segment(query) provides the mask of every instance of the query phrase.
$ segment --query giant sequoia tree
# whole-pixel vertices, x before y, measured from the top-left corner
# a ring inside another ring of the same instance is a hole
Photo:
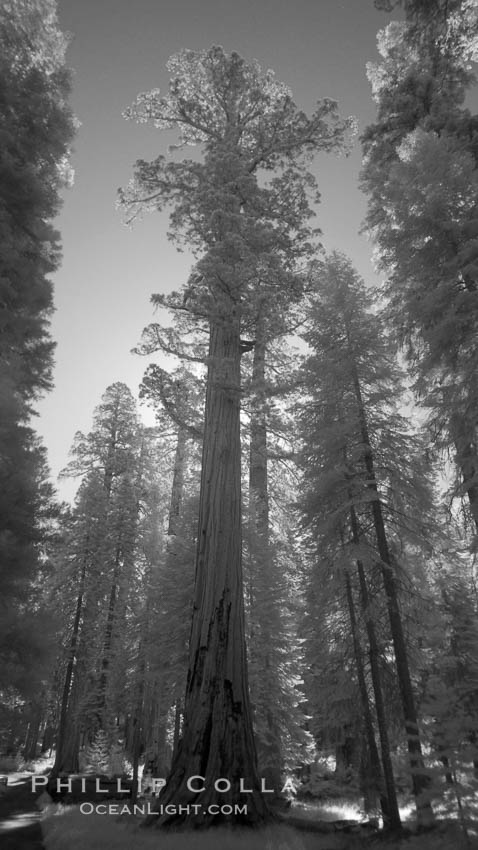
[[[219,47],[196,53],[185,49],[168,61],[171,79],[168,93],[161,98],[157,89],[139,96],[126,117],[152,122],[160,129],[176,129],[181,145],[201,144],[203,159],[174,161],[161,156],[151,162],[138,161],[133,181],[120,198],[132,217],[141,210],[171,207],[172,235],[194,247],[199,258],[186,290],[165,300],[171,308],[184,309],[210,326],[196,573],[183,734],[161,802],[202,803],[195,825],[219,821],[207,810],[208,804],[247,802],[247,815],[236,815],[236,819],[259,823],[267,814],[257,775],[248,691],[245,650],[241,552],[240,356],[243,349],[240,338],[255,312],[255,292],[259,281],[267,281],[272,297],[283,297],[284,289],[300,286],[296,265],[310,252],[309,194],[317,195],[313,179],[304,166],[308,155],[319,150],[336,150],[342,143],[347,124],[338,120],[334,102],[322,100],[310,119],[296,107],[287,88],[254,62],[247,64],[236,52],[228,55]],[[205,790],[200,794],[185,787],[188,775],[205,776]],[[231,789],[218,793],[213,784],[218,777],[229,777]],[[238,797],[240,778],[252,792]]]

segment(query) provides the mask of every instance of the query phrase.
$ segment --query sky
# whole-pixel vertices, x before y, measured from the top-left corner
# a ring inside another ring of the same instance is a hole
[[[278,79],[290,86],[297,106],[310,112],[319,98],[336,99],[341,116],[356,115],[360,133],[374,118],[375,110],[366,73],[366,62],[377,60],[376,33],[389,22],[389,15],[375,10],[371,0],[132,0],[58,0],[60,27],[73,35],[66,59],[73,72],[72,107],[80,123],[71,160],[75,173],[74,186],[64,192],[64,205],[55,223],[62,239],[63,263],[54,277],[56,311],[50,328],[56,347],[55,388],[37,407],[39,414],[34,425],[47,447],[52,474],[62,499],[72,499],[77,482],[56,479],[66,462],[76,430],[89,431],[93,412],[107,386],[119,380],[127,384],[135,396],[144,371],[151,360],[131,353],[145,326],[156,319],[150,301],[151,294],[179,288],[187,277],[194,259],[186,253],[180,254],[167,238],[167,216],[151,213],[129,229],[115,206],[117,189],[128,184],[136,159],[148,160],[167,153],[170,135],[146,125],[124,120],[122,113],[140,92],[168,86],[166,63],[170,55],[184,47],[199,51],[216,44],[274,70]],[[349,158],[321,154],[313,165],[322,196],[315,223],[323,230],[323,246],[346,253],[365,280],[374,282],[371,244],[359,233],[367,202],[357,186],[362,154],[358,140]],[[145,413],[145,421],[152,423],[151,413]]]

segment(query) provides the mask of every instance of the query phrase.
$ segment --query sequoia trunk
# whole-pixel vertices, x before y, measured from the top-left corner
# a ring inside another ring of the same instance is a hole
[[[159,799],[159,805],[173,804],[174,813],[153,818],[158,825],[187,820],[196,827],[220,823],[258,823],[267,816],[267,808],[259,788],[248,691],[245,648],[241,550],[240,362],[240,323],[232,297],[220,316],[211,322],[201,483],[194,600],[183,730],[167,784]],[[213,806],[230,806],[226,814],[219,814]],[[251,789],[250,793],[240,793],[241,780],[245,789]],[[196,777],[189,789],[187,784],[191,777]]]

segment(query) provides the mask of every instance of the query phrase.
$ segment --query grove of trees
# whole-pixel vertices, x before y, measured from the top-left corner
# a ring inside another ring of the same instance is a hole
[[[53,343],[47,329],[53,303],[51,276],[59,264],[58,236],[52,229],[76,123],[68,106],[69,78],[54,0],[24,0],[1,7],[0,201],[1,381],[1,567],[2,751],[31,762],[42,753],[51,757],[52,778],[81,773],[130,778],[133,799],[141,795],[140,773],[168,779],[156,805],[171,808],[147,824],[204,828],[218,823],[260,825],[290,796],[354,796],[391,831],[401,829],[401,804],[413,799],[419,826],[430,827],[442,808],[456,810],[465,832],[478,776],[478,602],[475,558],[478,521],[478,394],[476,386],[478,159],[478,119],[467,106],[477,49],[478,17],[473,0],[415,0],[375,5],[401,14],[378,34],[380,61],[367,67],[378,115],[362,134],[362,187],[369,203],[364,227],[373,241],[383,284],[379,289],[362,279],[341,246],[326,254],[313,220],[321,197],[313,160],[318,153],[347,154],[356,128],[327,98],[306,116],[274,73],[221,48],[179,51],[168,61],[169,89],[140,94],[124,117],[177,133],[174,154],[136,162],[131,182],[119,192],[119,204],[129,224],[146,212],[169,211],[170,238],[192,252],[193,266],[181,289],[151,298],[169,322],[147,326],[135,352],[149,359],[138,395],[154,412],[155,426],[144,426],[133,391],[120,381],[107,387],[93,414],[91,430],[76,434],[64,475],[79,481],[73,506],[57,503],[43,449],[30,423],[36,401],[51,385]],[[229,806],[228,814],[212,815],[211,805]]]

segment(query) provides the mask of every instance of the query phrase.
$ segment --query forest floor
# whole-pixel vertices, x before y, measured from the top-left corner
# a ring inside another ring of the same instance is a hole
[[[0,785],[0,845],[3,850],[39,850],[43,849],[42,832],[40,821],[41,815],[35,804],[35,799],[32,794],[31,787],[30,775],[14,774],[8,777],[8,786]]]
[[[141,829],[140,820],[128,817],[81,814],[78,805],[50,804],[40,816],[35,800],[31,790],[31,774],[10,774],[7,787],[0,787],[0,845],[3,850],[103,850],[153,850],[478,850],[478,821],[469,823],[467,838],[456,820],[443,819],[429,832],[415,833],[413,820],[408,820],[402,836],[393,836],[374,831],[345,831],[356,813],[348,802],[322,805],[311,804],[293,806],[286,815],[293,823],[274,823],[261,830],[231,830],[218,827],[205,832],[197,831],[175,833],[152,829]],[[327,828],[327,821],[330,832],[317,831],[323,826]]]
[[[414,834],[413,829],[405,830],[401,836],[392,836],[377,832],[365,835],[334,830],[326,834],[297,828],[284,823],[276,823],[259,830],[226,829],[219,827],[206,831],[168,832],[155,829],[142,829],[134,819],[94,814],[87,816],[80,812],[78,806],[67,806],[56,805],[49,807],[42,821],[42,825],[46,850],[113,850],[168,850],[478,850],[478,822],[466,839],[457,821],[441,821],[433,830]]]

